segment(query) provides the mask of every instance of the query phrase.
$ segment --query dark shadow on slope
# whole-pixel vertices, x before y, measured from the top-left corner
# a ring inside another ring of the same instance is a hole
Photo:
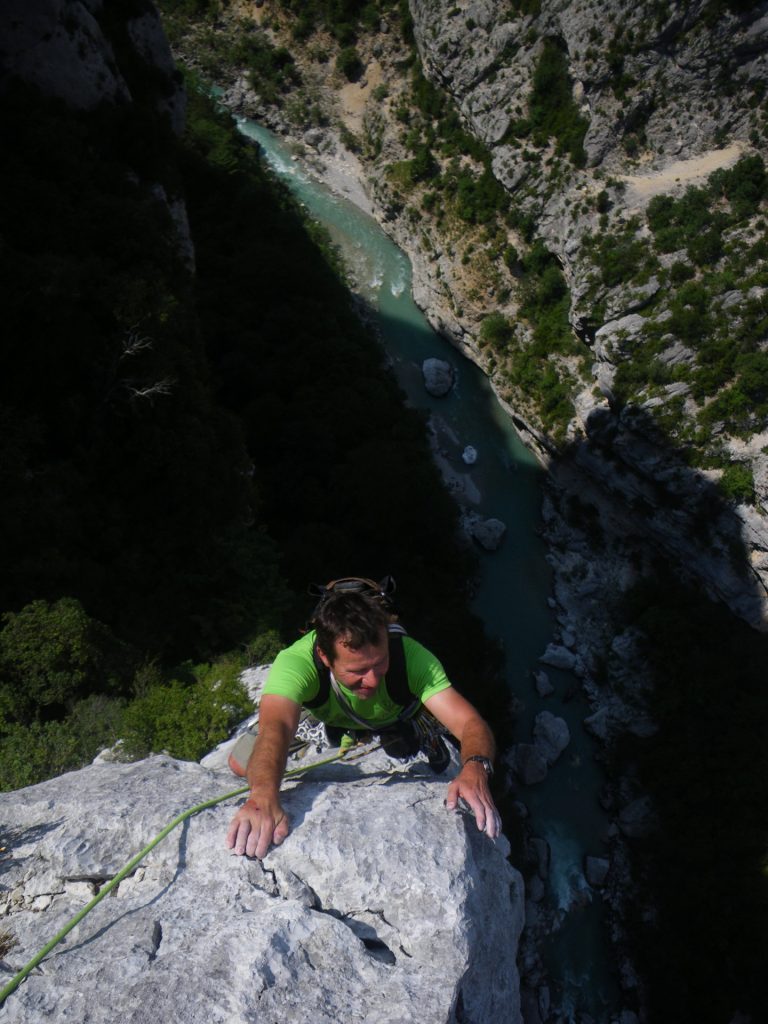
[[[643,697],[659,731],[651,737],[624,733],[608,748],[616,811],[644,792],[650,794],[658,814],[659,829],[626,841],[631,857],[633,892],[621,894],[629,913],[631,955],[639,968],[651,1023],[690,1019],[704,1024],[734,1019],[738,1010],[755,1022],[765,1020],[764,951],[768,944],[768,774],[764,747],[768,728],[768,636],[747,624],[765,625],[766,594],[742,541],[740,518],[711,481],[685,464],[664,442],[650,416],[638,409],[594,410],[587,423],[588,438],[572,444],[552,467],[552,478],[563,487],[562,508],[589,540],[595,552],[603,552],[614,536],[617,565],[636,582],[619,596],[595,595],[617,634],[631,627],[639,633],[638,647],[654,685]],[[607,650],[600,684],[622,698],[633,692],[633,681],[612,674],[611,650]]]

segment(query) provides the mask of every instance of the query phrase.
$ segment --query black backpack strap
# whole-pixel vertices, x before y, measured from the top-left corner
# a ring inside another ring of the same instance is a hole
[[[320,707],[328,701],[330,694],[331,685],[330,678],[330,669],[321,661],[318,651],[317,641],[315,640],[313,644],[312,653],[313,659],[319,682],[319,687],[317,695],[310,700],[303,702],[303,706],[309,710]]]
[[[403,627],[395,623],[388,626],[389,636],[389,652],[390,658],[387,676],[387,690],[392,700],[405,709],[413,702],[414,697],[409,688],[403,641],[403,636],[408,634]]]
[[[394,623],[388,626],[390,663],[386,678],[387,691],[392,700],[410,714],[404,717],[410,717],[420,703],[409,690],[403,641],[403,637],[408,632],[401,625]],[[313,659],[319,682],[318,694],[309,701],[302,702],[308,710],[320,707],[329,700],[331,689],[331,671],[320,658],[316,640],[313,645]]]

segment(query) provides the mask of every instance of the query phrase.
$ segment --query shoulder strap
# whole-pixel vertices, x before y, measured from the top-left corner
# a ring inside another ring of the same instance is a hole
[[[303,706],[308,709],[313,709],[321,706],[326,703],[329,698],[330,692],[330,669],[321,661],[318,651],[317,641],[315,640],[313,644],[312,651],[313,660],[319,683],[319,687],[317,695],[312,699],[303,702]]]
[[[398,622],[388,625],[390,662],[387,674],[387,690],[393,701],[408,711],[415,700],[409,688],[402,637],[408,633]],[[314,664],[319,680],[318,694],[310,700],[303,703],[308,710],[320,707],[329,700],[331,688],[331,671],[320,659],[316,640],[312,651]]]
[[[408,707],[412,702],[414,698],[409,688],[403,641],[403,636],[407,635],[407,631],[397,623],[393,623],[388,626],[390,663],[387,675],[387,691],[394,702],[404,708]]]

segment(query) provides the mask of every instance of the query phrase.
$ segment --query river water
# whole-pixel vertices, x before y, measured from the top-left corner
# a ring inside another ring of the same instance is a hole
[[[561,923],[541,951],[548,972],[553,1011],[559,1007],[558,1021],[577,1022],[587,1013],[596,1022],[608,1021],[616,1006],[616,986],[609,968],[603,933],[601,897],[589,888],[583,874],[583,856],[605,854],[601,837],[608,823],[596,797],[604,780],[595,758],[595,745],[581,725],[589,709],[580,696],[573,697],[575,679],[567,673],[546,669],[556,692],[544,700],[538,696],[531,677],[556,625],[548,602],[552,583],[544,545],[536,531],[540,521],[542,471],[534,456],[524,447],[481,371],[434,332],[412,300],[410,263],[374,220],[342,196],[333,193],[304,168],[285,143],[254,122],[244,119],[238,121],[241,132],[259,143],[269,164],[313,217],[324,225],[343,256],[356,290],[370,305],[397,378],[412,405],[431,414],[443,463],[459,502],[484,517],[495,517],[507,524],[507,533],[498,552],[480,552],[481,567],[474,607],[490,634],[503,641],[509,690],[519,707],[516,742],[531,742],[534,715],[545,709],[567,720],[572,742],[541,784],[522,788],[519,795],[529,809],[533,832],[549,842],[551,859],[545,902]],[[433,356],[450,362],[457,371],[457,385],[445,398],[434,398],[425,391],[421,367],[423,360]],[[460,456],[468,444],[479,453],[476,463],[467,466]]]

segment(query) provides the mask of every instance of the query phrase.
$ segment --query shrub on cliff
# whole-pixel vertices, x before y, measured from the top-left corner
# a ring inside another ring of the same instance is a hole
[[[551,137],[556,139],[558,153],[567,153],[575,166],[582,167],[586,165],[586,155],[582,143],[589,123],[581,116],[573,99],[572,86],[568,72],[567,57],[559,40],[550,38],[545,41],[533,74],[533,86],[529,102],[529,118],[534,139],[539,146],[544,146]]]
[[[184,666],[186,678],[150,682],[142,693],[125,708],[120,726],[125,752],[130,757],[142,757],[151,752],[165,751],[180,759],[197,760],[229,736],[233,727],[253,712],[253,705],[239,677],[242,665],[233,659],[212,665]]]
[[[4,691],[14,719],[27,723],[43,714],[49,717],[73,705],[76,700],[94,692],[115,692],[131,678],[133,655],[125,645],[118,642],[107,627],[88,616],[79,601],[73,598],[63,598],[53,603],[42,600],[34,601],[17,612],[2,615],[3,628],[0,634],[0,690]]]
[[[363,73],[364,66],[358,52],[352,45],[341,50],[336,59],[336,67],[338,71],[346,77],[348,81],[353,82],[357,81]]]

